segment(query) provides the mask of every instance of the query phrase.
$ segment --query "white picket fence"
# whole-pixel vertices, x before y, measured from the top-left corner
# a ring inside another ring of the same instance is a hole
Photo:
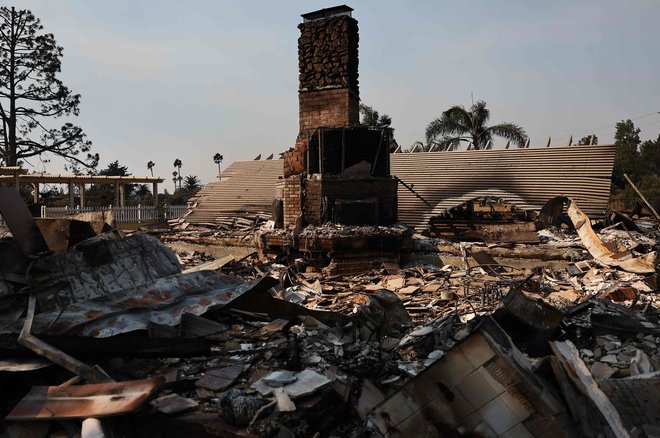
[[[118,224],[133,223],[146,223],[174,219],[179,217],[186,213],[187,209],[187,205],[165,205],[161,208],[153,206],[139,205],[138,206],[118,207],[113,206],[101,207],[86,207],[82,208],[78,207],[73,208],[67,207],[50,207],[42,206],[41,211],[41,217],[46,218],[62,218],[72,214],[97,211],[112,211],[114,218]]]

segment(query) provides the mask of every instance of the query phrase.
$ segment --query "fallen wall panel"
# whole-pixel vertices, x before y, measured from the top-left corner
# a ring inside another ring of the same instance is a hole
[[[369,413],[369,420],[383,437],[425,437],[452,436],[543,437],[572,436],[568,416],[561,402],[555,398],[550,388],[533,373],[531,364],[513,344],[511,340],[490,317],[485,317],[475,332],[443,357],[389,396]]]
[[[574,198],[587,215],[598,215],[607,210],[615,150],[614,145],[540,148],[447,152],[397,153],[391,155],[391,172],[415,190],[423,198],[431,204],[432,209],[401,184],[398,190],[399,220],[418,229],[425,229],[430,218],[465,201],[482,196],[498,197],[521,208],[540,210],[547,200],[560,195]]]

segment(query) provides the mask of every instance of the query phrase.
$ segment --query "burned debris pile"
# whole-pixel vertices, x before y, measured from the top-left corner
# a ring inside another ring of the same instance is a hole
[[[58,234],[32,220],[14,189],[2,189],[3,213],[11,206],[2,240],[0,383],[4,396],[1,404],[3,433],[45,436],[64,433],[85,436],[404,436],[656,436],[659,427],[658,376],[660,369],[660,306],[657,299],[656,254],[660,233],[657,222],[641,218],[630,223],[589,220],[572,199],[555,199],[551,223],[537,222],[536,243],[499,243],[425,237],[398,226],[378,228],[331,224],[301,229],[296,238],[307,251],[322,250],[323,241],[354,233],[353,247],[376,231],[407,240],[398,263],[380,260],[373,268],[338,273],[315,266],[315,257],[297,253],[279,255],[260,253],[256,236],[249,255],[212,257],[213,249],[175,252],[148,232],[124,233],[109,225],[61,218]],[[169,237],[192,235],[185,230],[170,230]],[[495,250],[509,248],[509,257]],[[71,230],[86,230],[77,238]]]
[[[469,165],[462,179],[452,177],[442,190],[456,190],[457,196],[434,196],[434,183],[406,184],[390,170],[393,129],[359,124],[358,35],[351,8],[346,5],[305,14],[299,27],[300,129],[295,145],[281,159],[237,163],[194,199],[185,217],[127,232],[117,229],[111,217],[99,215],[53,220],[33,219],[14,187],[0,187],[0,212],[8,228],[0,231],[0,432],[2,436],[296,437],[578,437],[660,437],[660,306],[658,291],[659,220],[605,211],[614,151],[580,148],[583,163],[595,152],[603,157],[583,198],[549,197],[581,187],[580,178],[570,180],[565,191],[551,185],[565,164],[564,153],[546,150],[553,163],[540,185],[533,175],[540,161],[526,158],[523,151],[481,151],[463,155],[463,165],[488,162],[499,188],[487,189]],[[399,157],[401,171],[416,173],[419,164]],[[514,155],[526,171],[511,165],[506,175],[500,170]]]

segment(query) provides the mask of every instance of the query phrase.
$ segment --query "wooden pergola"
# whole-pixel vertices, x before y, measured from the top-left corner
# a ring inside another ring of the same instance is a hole
[[[18,187],[19,181],[19,175],[28,173],[26,172],[28,171],[19,166],[13,166],[1,167],[0,165],[0,178],[5,180],[9,179],[13,180],[13,184]]]
[[[85,207],[85,184],[114,184],[115,188],[117,206],[121,207],[125,207],[125,185],[137,183],[152,183],[154,205],[157,205],[158,197],[158,184],[164,182],[163,178],[158,177],[87,175],[57,174],[29,174],[23,169],[17,166],[13,167],[0,167],[0,183],[10,184],[18,187],[22,184],[30,184],[34,186],[34,202],[36,205],[39,201],[39,186],[46,183],[57,184],[64,184],[68,185],[68,189],[70,204],[72,207],[75,203],[74,190],[74,185],[77,185],[79,189],[80,203],[81,208]]]

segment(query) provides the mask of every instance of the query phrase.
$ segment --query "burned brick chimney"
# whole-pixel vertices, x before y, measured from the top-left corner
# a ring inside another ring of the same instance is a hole
[[[299,119],[300,129],[294,149],[284,154],[284,179],[282,191],[284,226],[292,226],[297,223],[317,225],[330,222],[352,225],[389,225],[396,222],[397,201],[396,196],[396,180],[390,175],[389,148],[392,138],[392,130],[387,127],[372,127],[359,124],[358,49],[359,34],[357,21],[352,16],[353,8],[343,5],[303,14],[303,22],[298,27],[301,33],[298,42],[299,70]]]
[[[351,17],[351,8],[345,5],[301,15],[305,21],[298,26],[301,32],[298,42],[299,72],[299,102],[300,132],[305,133],[320,126],[345,126],[359,123],[358,53],[358,42],[359,38],[357,21]]]

